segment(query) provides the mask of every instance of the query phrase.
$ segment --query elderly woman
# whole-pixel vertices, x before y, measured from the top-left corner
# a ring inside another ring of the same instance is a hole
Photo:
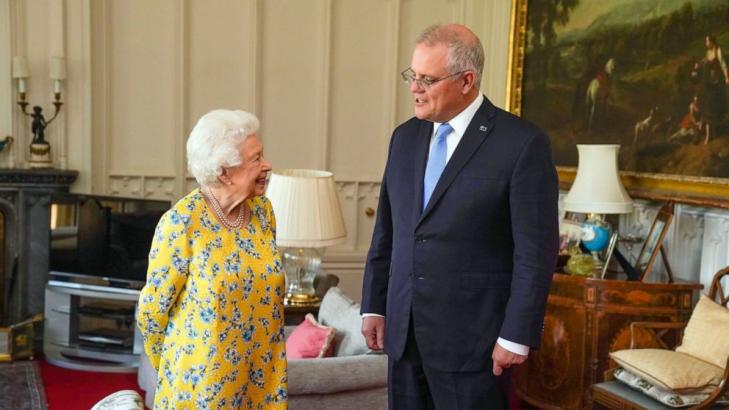
[[[154,407],[167,409],[190,408],[199,409],[220,408],[270,409],[287,408],[287,383],[283,315],[284,278],[279,254],[275,245],[275,222],[271,204],[263,195],[270,165],[263,157],[263,147],[257,135],[259,123],[256,117],[244,111],[215,110],[204,115],[193,128],[187,143],[188,168],[200,186],[178,202],[160,219],[150,252],[147,283],[141,292],[137,320],[144,338],[144,348],[159,376]]]

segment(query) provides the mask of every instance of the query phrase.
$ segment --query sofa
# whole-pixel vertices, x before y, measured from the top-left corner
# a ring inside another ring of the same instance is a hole
[[[288,363],[289,391],[289,408],[293,410],[337,410],[341,409],[356,410],[370,410],[387,409],[387,358],[384,354],[372,352],[367,348],[363,337],[360,332],[361,327],[360,306],[344,295],[339,288],[333,287],[324,295],[318,315],[318,322],[335,329],[333,357],[310,359],[290,359]],[[292,327],[287,327],[287,334],[291,333]]]
[[[288,361],[288,380],[289,410],[332,410],[336,409],[361,410],[387,409],[387,357],[383,354],[369,351],[360,332],[361,322],[359,305],[348,298],[336,287],[330,287],[322,299],[318,320],[323,325],[333,327],[335,331],[333,357],[306,359],[293,359]],[[140,359],[140,367],[138,373],[138,383],[145,392],[145,404],[152,409],[157,376],[147,357],[143,352]],[[290,335],[295,326],[288,326],[285,334]]]

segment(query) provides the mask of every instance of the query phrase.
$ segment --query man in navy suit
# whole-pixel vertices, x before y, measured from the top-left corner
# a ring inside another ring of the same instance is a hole
[[[557,180],[548,137],[533,125],[494,106],[479,91],[484,58],[481,42],[468,28],[460,25],[428,27],[417,40],[410,67],[402,73],[414,98],[414,117],[397,127],[392,136],[380,194],[376,223],[365,269],[362,306],[363,319],[362,332],[370,349],[384,349],[389,357],[389,401],[391,409],[479,409],[505,406],[492,401],[495,379],[503,370],[526,360],[530,347],[539,347],[546,301],[558,250]]]

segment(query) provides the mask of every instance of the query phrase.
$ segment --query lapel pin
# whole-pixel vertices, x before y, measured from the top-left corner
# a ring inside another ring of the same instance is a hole
[[[483,126],[483,125],[479,127],[479,130],[484,132],[488,130],[488,127],[487,126]]]

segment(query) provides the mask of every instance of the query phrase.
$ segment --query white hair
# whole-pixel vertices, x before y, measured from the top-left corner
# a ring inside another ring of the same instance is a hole
[[[191,132],[187,141],[187,152],[188,168],[190,172],[201,186],[218,186],[219,182],[218,178],[224,168],[237,166],[242,163],[239,153],[239,145],[249,136],[257,133],[259,129],[259,121],[253,114],[239,110],[218,109],[209,112],[201,117]]]

